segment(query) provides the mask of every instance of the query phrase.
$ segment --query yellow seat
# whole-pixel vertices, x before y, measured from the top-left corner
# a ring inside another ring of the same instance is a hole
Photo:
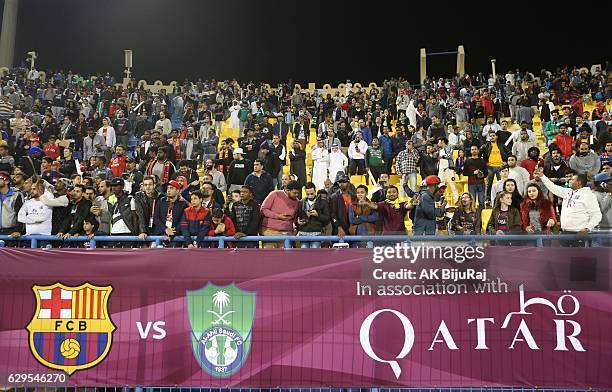
[[[350,182],[356,187],[359,185],[367,185],[366,179],[364,175],[352,175],[354,176],[350,176]]]
[[[484,233],[486,234],[486,229],[489,221],[492,214],[492,209],[483,209],[481,214],[482,228]]]

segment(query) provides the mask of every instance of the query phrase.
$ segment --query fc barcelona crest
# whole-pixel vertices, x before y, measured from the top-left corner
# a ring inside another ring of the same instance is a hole
[[[104,360],[110,351],[113,333],[116,328],[109,316],[108,307],[108,301],[112,290],[112,286],[96,286],[86,283],[77,287],[66,286],[58,282],[49,286],[34,286],[33,290],[36,300],[36,309],[32,319],[26,328],[29,332],[29,344],[31,352],[40,363],[49,368],[63,371],[70,375],[77,371],[94,367]]]

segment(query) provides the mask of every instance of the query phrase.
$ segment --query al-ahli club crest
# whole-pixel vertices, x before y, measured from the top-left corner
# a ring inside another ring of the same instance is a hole
[[[191,339],[194,355],[203,369],[208,373],[217,377],[226,377],[232,375],[241,368],[248,356],[251,344],[251,332],[255,315],[256,293],[239,289],[233,284],[226,286],[219,286],[209,283],[203,288],[193,291],[187,291],[187,303],[191,328]]]

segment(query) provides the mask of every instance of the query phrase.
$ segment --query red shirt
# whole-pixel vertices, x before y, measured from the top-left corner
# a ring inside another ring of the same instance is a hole
[[[573,137],[568,134],[559,134],[554,137],[552,142],[558,146],[562,153],[562,157],[569,158],[573,153],[572,147],[574,141]]]
[[[43,148],[43,150],[46,156],[50,157],[54,160],[60,157],[60,150],[59,146],[56,145],[51,143],[46,143]]]
[[[534,159],[526,159],[522,161],[521,166],[526,169],[529,173],[530,175],[530,179],[533,179],[533,174],[535,170],[535,167],[538,165],[543,168],[544,162],[541,158],[537,161],[532,160]]]
[[[111,159],[109,167],[113,173],[115,177],[120,177],[123,173],[126,167],[126,164],[127,156],[123,155],[121,156],[117,156]]]

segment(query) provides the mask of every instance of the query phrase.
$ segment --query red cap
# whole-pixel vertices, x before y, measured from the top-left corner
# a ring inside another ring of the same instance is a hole
[[[168,183],[168,186],[170,186],[174,187],[179,190],[182,190],[182,188],[179,182],[178,182],[174,180]]]
[[[436,185],[440,184],[441,180],[440,179],[437,175],[430,175],[426,177],[425,180],[426,185]]]

